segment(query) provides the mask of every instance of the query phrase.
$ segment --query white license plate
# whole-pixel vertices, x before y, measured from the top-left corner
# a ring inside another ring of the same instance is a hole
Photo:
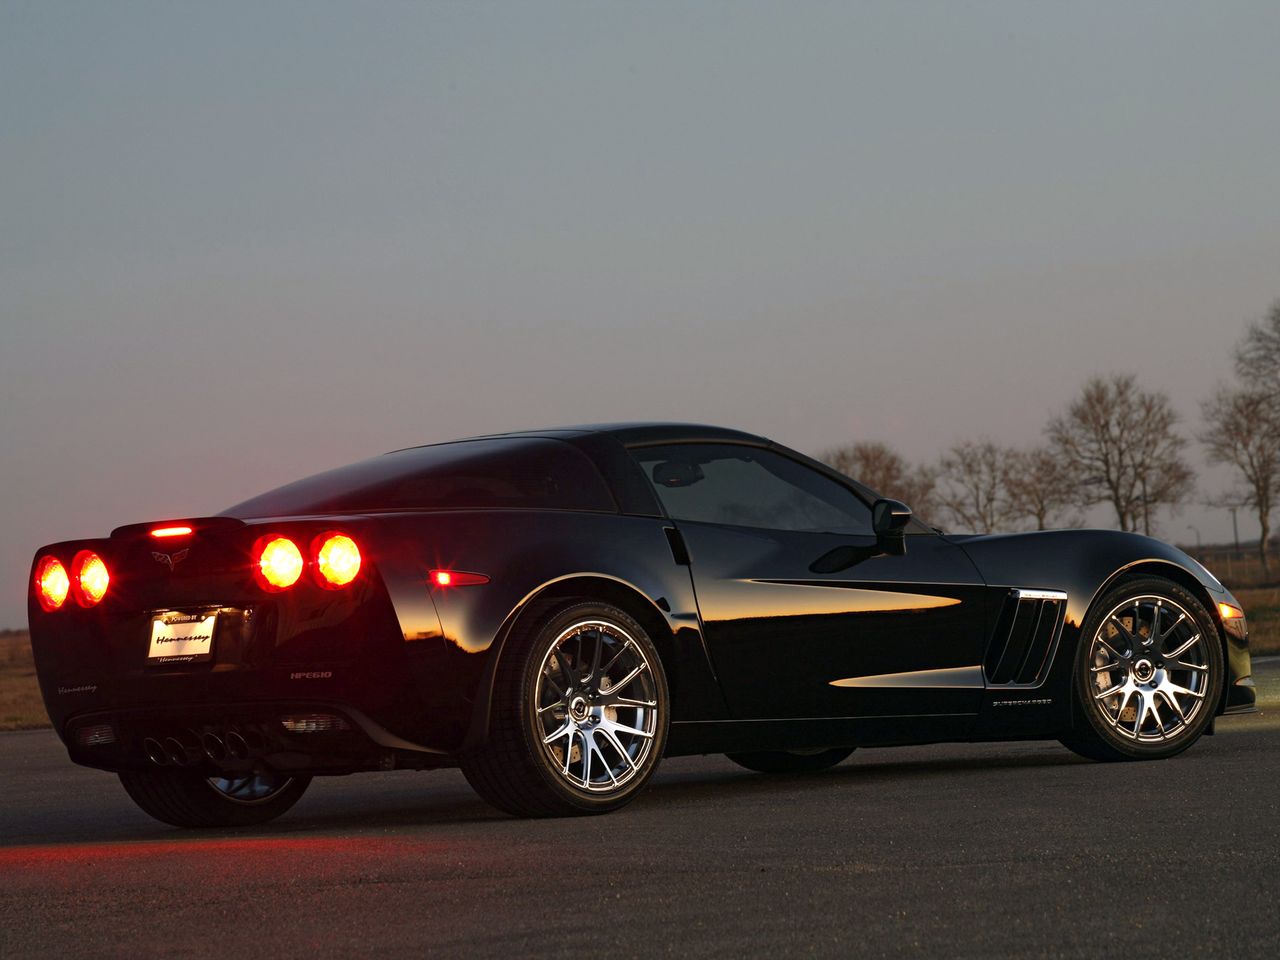
[[[212,643],[217,613],[189,613],[168,612],[154,615],[151,622],[151,636],[148,663],[181,663],[206,661],[212,658]]]

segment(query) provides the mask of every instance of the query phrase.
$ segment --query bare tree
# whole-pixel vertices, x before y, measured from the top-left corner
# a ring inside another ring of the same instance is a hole
[[[1080,517],[1077,508],[1079,499],[1077,482],[1073,472],[1052,450],[1045,446],[1030,449],[1011,451],[1007,461],[1005,484],[1011,518],[1032,520],[1037,530],[1079,525]]]
[[[1245,488],[1235,501],[1256,511],[1260,526],[1259,553],[1264,574],[1269,575],[1267,546],[1270,533],[1270,515],[1280,482],[1280,418],[1268,392],[1256,387],[1232,388],[1220,386],[1214,395],[1201,406],[1207,427],[1201,438],[1212,462],[1234,466]]]
[[[1165,394],[1140,390],[1133,375],[1113,375],[1107,378],[1092,377],[1064,414],[1055,417],[1046,428],[1057,458],[1074,466],[1083,504],[1110,503],[1121,529],[1151,534],[1154,528],[1154,512],[1162,505],[1177,507],[1185,501],[1193,489],[1193,475],[1181,455],[1187,441],[1174,430],[1179,419]]]
[[[1237,374],[1248,386],[1274,400],[1280,399],[1280,301],[1272,306],[1265,320],[1251,324],[1236,351],[1235,359]]]
[[[1009,501],[1006,483],[1012,451],[988,440],[962,442],[953,446],[938,462],[938,500],[958,528],[979,533],[989,533],[1009,523]]]
[[[829,449],[820,454],[818,458],[842,473],[853,478],[883,496],[900,500],[908,504],[917,515],[928,516],[934,511],[936,504],[934,497],[936,478],[931,469],[912,465],[888,444],[877,441],[862,441]]]
[[[1154,513],[1161,505],[1179,508],[1194,493],[1195,475],[1181,455],[1188,441],[1174,430],[1180,419],[1164,393],[1139,392],[1137,407],[1139,430],[1130,446],[1131,467],[1138,479],[1139,509],[1143,533],[1150,536],[1155,528]]]

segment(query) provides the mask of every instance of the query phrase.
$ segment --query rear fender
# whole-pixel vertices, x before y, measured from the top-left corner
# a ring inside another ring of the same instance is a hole
[[[489,708],[497,665],[516,624],[543,599],[580,596],[619,604],[646,627],[658,644],[674,697],[673,716],[722,716],[723,705],[702,640],[689,568],[675,562],[661,520],[604,514],[543,511],[478,511],[397,516],[381,519],[381,552],[397,559],[384,568],[390,594],[409,640],[409,622],[423,622],[428,603],[439,624],[443,672],[450,689],[437,689],[439,715],[458,719],[458,727],[449,731],[455,751],[469,749],[487,736]],[[481,585],[440,587],[429,581],[434,569],[480,573],[489,579]]]

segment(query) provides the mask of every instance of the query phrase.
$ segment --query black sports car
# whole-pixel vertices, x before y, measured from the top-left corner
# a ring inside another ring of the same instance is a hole
[[[946,536],[914,519],[909,509],[804,456],[750,433],[699,425],[631,424],[583,426],[500,435],[400,450],[287,485],[209,517],[129,525],[104,538],[53,544],[35,555],[29,609],[31,637],[47,712],[75,762],[116,772],[131,797],[154,818],[185,827],[265,822],[291,807],[314,775],[459,766],[483,798],[514,815],[545,816],[611,811],[637,795],[664,755],[722,752],[744,767],[765,772],[815,771],[837,764],[859,745],[1053,738],[1098,761],[1171,757],[1194,743],[1222,713],[1254,709],[1245,618],[1237,600],[1202,566],[1168,544],[1126,532],[1073,530],[993,536]]]

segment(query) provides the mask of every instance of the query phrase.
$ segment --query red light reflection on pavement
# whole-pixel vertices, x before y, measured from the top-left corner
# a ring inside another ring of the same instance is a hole
[[[28,883],[41,884],[65,879],[84,884],[98,867],[111,871],[111,878],[157,870],[169,873],[189,868],[209,880],[238,879],[251,882],[257,877],[266,880],[297,872],[303,864],[308,877],[341,876],[387,861],[430,855],[444,846],[439,843],[395,838],[272,837],[268,838],[220,838],[91,843],[49,844],[0,848],[0,872],[9,891]]]

